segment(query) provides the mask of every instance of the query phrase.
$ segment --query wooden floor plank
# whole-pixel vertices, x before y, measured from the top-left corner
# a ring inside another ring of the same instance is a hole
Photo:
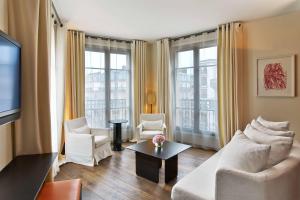
[[[143,178],[135,175],[135,152],[126,149],[121,152],[114,152],[113,156],[101,161],[98,166],[93,167],[89,167],[72,163],[68,163],[62,166],[59,173],[54,180],[64,180],[78,178],[82,179],[83,187],[83,193],[82,191],[83,200],[130,200],[151,200],[153,199],[166,200],[170,199],[172,187],[175,183],[202,163],[215,153],[214,151],[204,150],[192,148],[178,155],[178,178],[167,184],[164,183],[164,164],[160,171],[160,183],[154,183]],[[130,143],[125,143],[124,146],[130,145]]]

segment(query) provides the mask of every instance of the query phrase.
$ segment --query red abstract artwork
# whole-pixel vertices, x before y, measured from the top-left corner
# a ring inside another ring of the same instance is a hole
[[[271,63],[266,65],[265,64],[264,73],[264,86],[266,90],[275,89],[280,89],[278,90],[286,89],[287,87],[287,74],[284,70],[281,63]]]

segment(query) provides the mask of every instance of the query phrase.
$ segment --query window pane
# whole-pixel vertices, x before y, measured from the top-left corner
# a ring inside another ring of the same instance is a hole
[[[176,72],[176,125],[182,128],[191,130],[193,129],[194,119],[194,72],[193,68],[190,68],[186,69],[177,69]]]
[[[199,76],[199,80],[200,84],[199,89],[199,100],[200,106],[199,126],[200,130],[210,133],[215,133],[217,130],[217,73],[217,69],[216,65],[217,59],[217,51],[216,47],[212,47],[199,50],[200,65]]]
[[[104,62],[105,64],[105,57],[103,52],[96,52],[90,51],[86,51],[86,58],[85,56],[86,62],[86,67],[93,68],[103,68],[105,67]]]
[[[216,46],[212,47],[199,49],[199,65],[201,66],[205,66],[216,65],[217,55],[217,47]]]
[[[110,60],[111,64],[110,77],[111,81],[110,82],[111,91],[110,96],[111,100],[110,105],[111,106],[110,117],[112,120],[116,120],[125,119],[129,120],[129,108],[130,81],[130,73],[127,66],[129,62],[128,61],[129,56],[125,54],[110,54]]]
[[[127,59],[127,55],[125,54],[110,54],[110,59],[111,69],[128,69]]]
[[[85,73],[85,107],[86,117],[88,121],[90,126],[94,128],[105,127],[106,122],[105,115],[105,70],[101,69],[92,69],[86,68]]]
[[[178,68],[193,67],[194,65],[194,63],[193,50],[188,50],[190,51],[182,51],[177,53],[178,63]]]

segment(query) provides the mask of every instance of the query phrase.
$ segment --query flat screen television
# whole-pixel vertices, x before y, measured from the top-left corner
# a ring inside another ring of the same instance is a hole
[[[0,125],[13,121],[19,118],[20,115],[21,101],[21,47],[19,43],[14,40],[4,33],[0,31]]]

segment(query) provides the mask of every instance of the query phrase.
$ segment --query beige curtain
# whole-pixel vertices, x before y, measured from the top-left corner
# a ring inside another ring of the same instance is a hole
[[[167,135],[168,140],[173,140],[173,131],[172,126],[173,128],[172,113],[172,90],[173,92],[172,85],[173,85],[171,79],[172,75],[172,71],[170,61],[170,50],[169,41],[168,39],[165,39],[157,41],[156,45],[157,49],[157,77],[158,81],[157,86],[157,104],[158,112],[160,113],[164,113],[166,117]]]
[[[30,154],[34,154],[51,152],[51,131],[50,108],[50,89],[49,85],[50,81],[50,48],[51,8],[51,0],[8,0],[8,25],[9,35],[11,36],[21,43],[22,47],[22,67],[21,88],[22,92],[21,101],[21,118],[15,124],[15,155]]]
[[[64,110],[64,78],[66,62],[67,54],[67,30],[64,25],[61,27],[59,23],[54,23],[57,22],[57,17],[52,18],[51,37],[51,87],[50,85],[51,91],[51,95],[50,99],[51,103],[51,117],[52,151],[59,153],[58,158],[54,161],[52,169],[52,174],[54,178],[59,171],[59,164],[63,162],[63,158],[64,158],[61,154],[63,146],[64,138],[63,132]]]
[[[132,58],[133,80],[133,110],[132,114],[133,124],[134,131],[140,121],[140,114],[144,112],[145,96],[145,79],[146,59],[147,47],[147,43],[143,41],[133,41],[132,43],[131,52]],[[136,132],[135,130],[133,138],[136,139]]]
[[[85,73],[84,66],[85,44],[85,33],[80,31],[72,30],[68,30],[67,37],[67,64],[65,74],[65,106],[64,119],[67,120],[85,116]]]
[[[230,23],[228,24],[220,25],[218,29],[218,113],[220,145],[223,146],[229,142],[234,134],[236,130],[240,129],[241,117],[241,102],[242,93],[241,95],[242,81],[242,28],[242,24],[238,23]]]

